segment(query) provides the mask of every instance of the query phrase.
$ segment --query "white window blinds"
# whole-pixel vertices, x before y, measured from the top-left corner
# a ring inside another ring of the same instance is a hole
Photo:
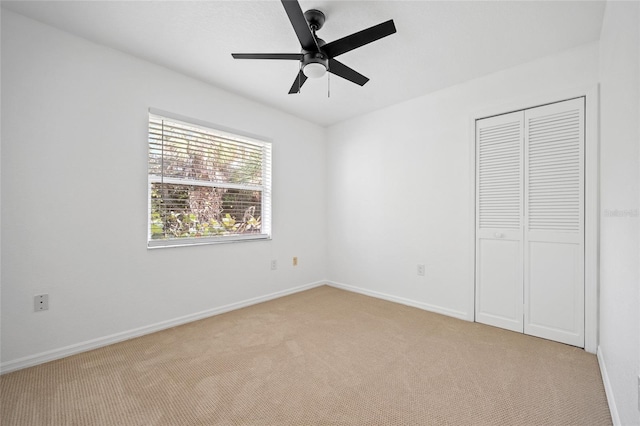
[[[149,222],[148,247],[157,247],[270,238],[271,180],[271,143],[154,114],[149,114],[149,160],[148,165],[149,187]]]

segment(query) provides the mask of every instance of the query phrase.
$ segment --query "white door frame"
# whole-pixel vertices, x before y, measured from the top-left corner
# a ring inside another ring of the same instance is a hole
[[[475,321],[475,306],[476,218],[475,204],[476,190],[476,133],[475,128],[476,120],[502,114],[526,109],[579,97],[585,97],[585,219],[585,351],[595,354],[597,349],[598,339],[599,252],[599,93],[599,85],[593,85],[554,91],[531,98],[519,100],[485,109],[472,113],[469,121],[470,149],[470,207],[471,213],[470,228],[472,237],[470,263],[473,273],[473,286],[468,303],[468,312],[472,312],[471,321]]]

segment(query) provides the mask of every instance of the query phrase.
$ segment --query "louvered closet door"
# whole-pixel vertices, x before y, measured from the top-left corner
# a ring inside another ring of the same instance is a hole
[[[519,332],[523,332],[523,230],[522,225],[523,187],[523,111],[476,121],[476,307],[476,321],[487,324]]]
[[[525,333],[577,346],[584,347],[584,111],[584,99],[580,98],[536,108],[525,111],[525,177],[524,288],[525,296],[524,329]]]

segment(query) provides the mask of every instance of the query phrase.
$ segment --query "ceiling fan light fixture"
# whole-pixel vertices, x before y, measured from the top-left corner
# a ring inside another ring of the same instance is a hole
[[[325,75],[326,71],[327,71],[325,65],[317,62],[312,62],[304,65],[303,70],[304,75],[309,78],[319,78]]]

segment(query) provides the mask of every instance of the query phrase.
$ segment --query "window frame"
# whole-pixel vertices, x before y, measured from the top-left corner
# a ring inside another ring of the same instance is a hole
[[[153,108],[149,108],[147,116],[147,217],[147,249],[220,244],[253,241],[267,241],[272,239],[271,219],[272,199],[272,141],[267,138],[255,135],[196,119]],[[260,233],[237,234],[217,236],[152,239],[151,225],[152,191],[153,184],[163,182],[169,184],[198,186],[203,187],[248,190],[256,190],[256,186],[231,183],[224,183],[186,178],[167,177],[150,174],[150,123],[152,118],[170,121],[170,122],[196,128],[227,140],[232,143],[235,139],[240,144],[250,144],[262,147],[262,171]]]

